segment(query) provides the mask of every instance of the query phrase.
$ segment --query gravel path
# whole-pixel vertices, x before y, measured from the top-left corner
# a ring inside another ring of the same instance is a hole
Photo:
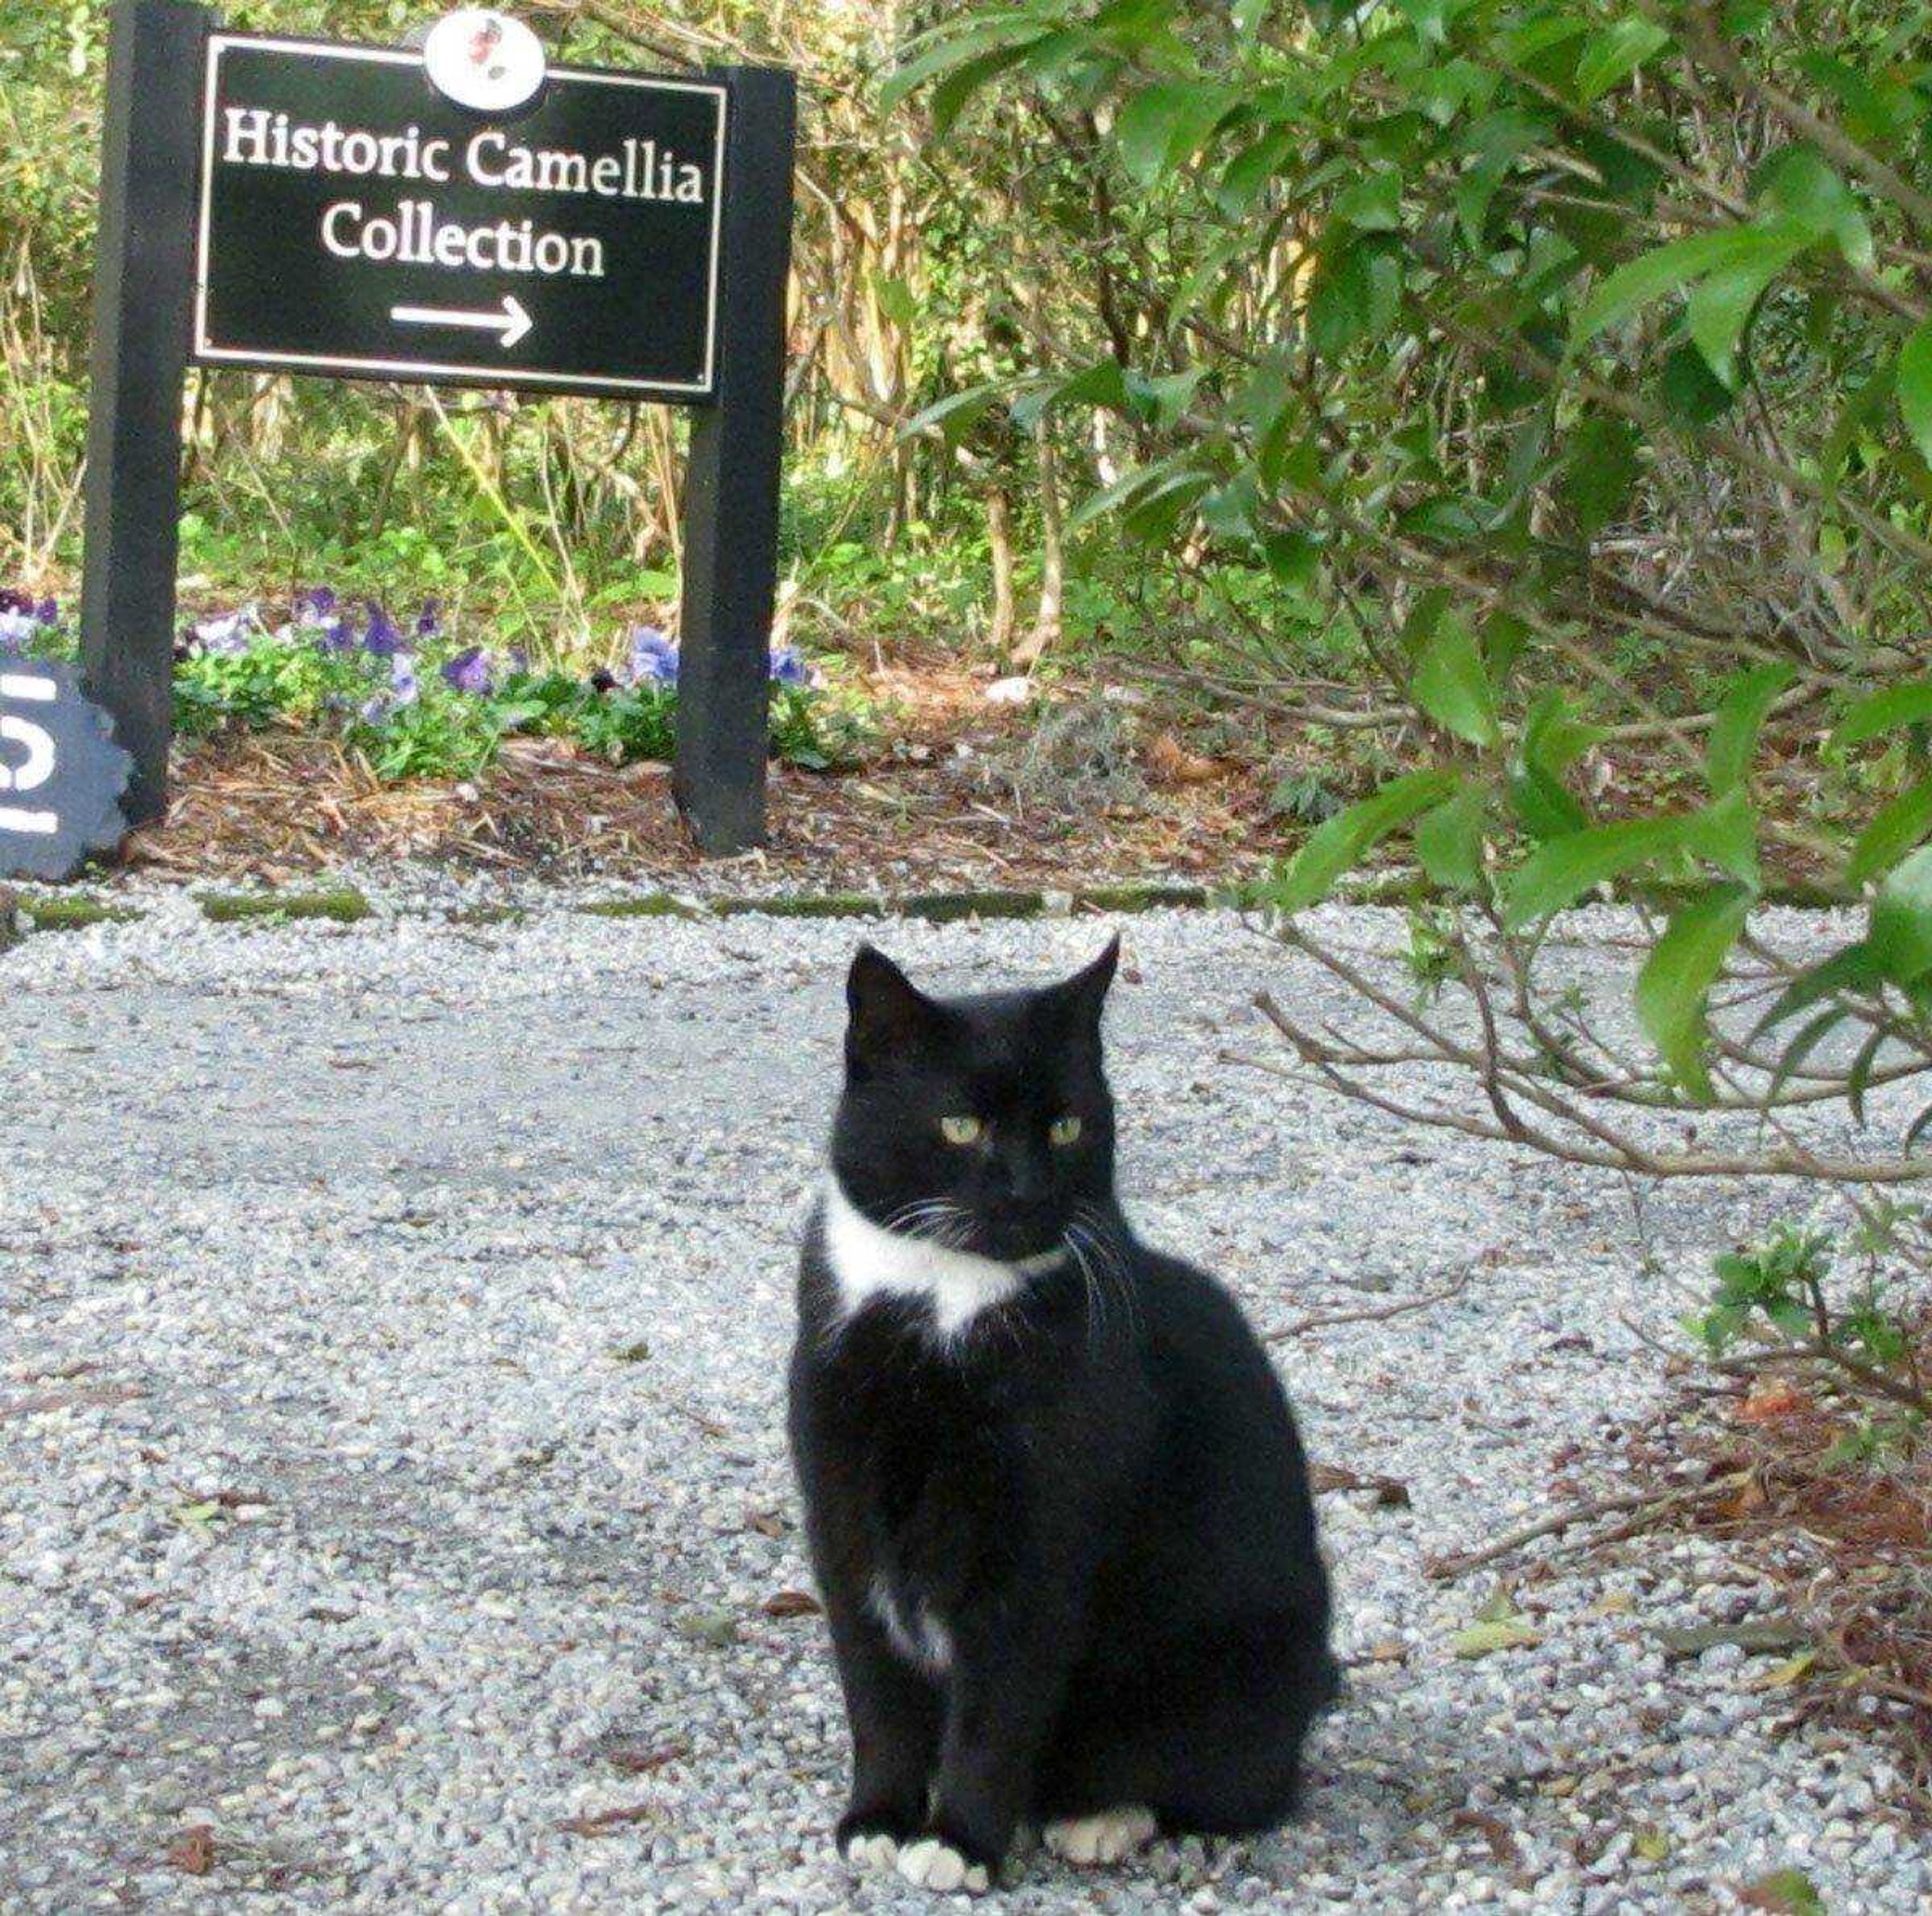
[[[840,1800],[844,1734],[820,1621],[782,1600],[807,1583],[780,1431],[794,1233],[817,1177],[851,926],[748,918],[716,925],[545,916],[488,929],[380,917],[357,928],[212,926],[177,897],[141,923],[28,940],[0,970],[0,1906],[499,1910],[920,1907],[931,1899],[848,1879],[824,1840]],[[1492,1585],[1426,1581],[1421,1562],[1545,1511],[1552,1453],[1654,1402],[1658,1366],[1619,1318],[1664,1337],[1712,1246],[1774,1216],[1790,1195],[1711,1185],[1669,1189],[1636,1211],[1620,1181],[1399,1126],[1216,1058],[1229,1045],[1270,1051],[1244,1005],[1262,982],[1309,1008],[1325,989],[1225,916],[1137,919],[1111,1026],[1130,1202],[1148,1234],[1222,1271],[1264,1327],[1430,1288],[1448,1267],[1491,1254],[1464,1296],[1408,1317],[1315,1331],[1277,1346],[1317,1460],[1400,1480],[1409,1508],[1347,1492],[1323,1499],[1354,1696],[1320,1735],[1307,1821],[1253,1843],[1160,1845],[1127,1869],[1084,1879],[1036,1854],[1013,1873],[1012,1908],[1721,1909],[1766,1872],[1802,1869],[1835,1912],[1924,1906],[1928,1851],[1888,1807],[1897,1783],[1880,1747],[1788,1730],[1764,1660],[1729,1646],[1667,1663],[1654,1628],[1755,1613],[1772,1600],[1701,1545],[1649,1540],[1606,1567],[1523,1587],[1540,1642],[1468,1662],[1449,1649]],[[886,928],[878,935],[920,976],[960,989],[1073,966],[1097,945],[1091,922]],[[1402,937],[1386,914],[1334,910],[1327,931],[1357,945]],[[1574,961],[1612,999],[1610,957],[1585,946]]]

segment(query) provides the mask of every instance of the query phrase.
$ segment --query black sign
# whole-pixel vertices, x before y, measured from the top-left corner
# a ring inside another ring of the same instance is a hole
[[[117,845],[126,829],[118,805],[132,766],[130,755],[112,742],[110,718],[80,694],[71,667],[39,660],[0,655],[0,876],[56,880],[71,876],[91,852]]]
[[[477,115],[436,92],[416,52],[215,34],[209,39],[205,91],[194,356],[201,361],[366,377],[702,400],[713,394],[727,94],[722,85],[610,72],[554,69],[530,104],[502,118]]]

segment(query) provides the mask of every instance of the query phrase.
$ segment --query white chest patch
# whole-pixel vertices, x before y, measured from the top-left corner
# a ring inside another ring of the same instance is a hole
[[[826,1192],[824,1231],[826,1256],[848,1318],[878,1298],[924,1299],[932,1305],[934,1332],[947,1341],[966,1331],[982,1312],[1006,1302],[1028,1279],[1057,1267],[1065,1255],[1057,1249],[1012,1264],[885,1229],[867,1218],[851,1203],[834,1179]]]

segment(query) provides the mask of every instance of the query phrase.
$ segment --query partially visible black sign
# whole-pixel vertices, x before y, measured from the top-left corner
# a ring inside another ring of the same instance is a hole
[[[418,53],[218,34],[210,39],[206,88],[194,355],[200,361],[356,376],[701,400],[713,391],[725,89],[715,83],[554,69],[533,103],[504,119],[478,116],[434,91]]]
[[[0,876],[56,880],[71,877],[90,853],[112,848],[126,833],[118,803],[131,770],[131,758],[112,742],[111,720],[80,693],[72,667],[47,661],[0,655]]]

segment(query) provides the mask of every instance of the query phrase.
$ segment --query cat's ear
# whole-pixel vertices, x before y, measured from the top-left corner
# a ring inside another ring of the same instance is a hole
[[[944,1020],[942,1009],[916,989],[895,964],[868,943],[862,943],[855,955],[848,979],[847,994],[850,1017],[846,1046],[848,1066],[856,1075],[902,1060],[924,1048],[940,1030]]]
[[[1070,1020],[1078,1027],[1098,1032],[1108,991],[1115,975],[1120,954],[1120,939],[1117,933],[1096,959],[1071,979],[1054,989],[1054,995]]]

